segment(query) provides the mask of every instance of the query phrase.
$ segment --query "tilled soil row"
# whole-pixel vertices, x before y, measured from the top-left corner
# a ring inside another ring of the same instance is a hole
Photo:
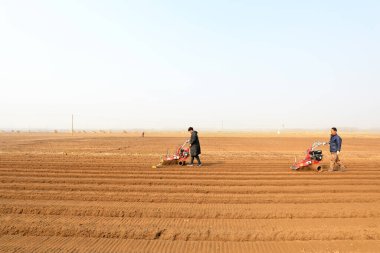
[[[82,216],[103,217],[166,218],[175,218],[230,219],[276,219],[309,218],[380,218],[380,210],[371,204],[339,204],[335,203],[331,204],[318,204],[313,207],[312,204],[308,206],[298,204],[294,205],[283,204],[261,205],[254,204],[252,205],[226,204],[217,209],[215,205],[205,204],[198,204],[194,210],[194,204],[180,205],[184,207],[178,207],[178,205],[171,203],[164,205],[148,207],[146,203],[143,206],[132,203],[110,207],[104,201],[102,206],[95,205],[91,201],[85,206],[50,204],[43,204],[37,205],[33,203],[27,205],[23,204],[0,204],[0,214],[22,214],[47,215]],[[338,205],[339,209],[335,209]]]
[[[115,194],[112,192],[106,192],[102,193],[89,191],[73,191],[69,192],[55,191],[20,190],[0,190],[0,198],[5,199],[11,199],[62,200],[93,201],[111,201],[134,202],[146,202],[169,203],[232,203],[236,204],[253,203],[367,203],[380,201],[380,193],[366,193],[364,196],[360,193],[345,193],[323,194],[318,193],[300,194],[227,194],[181,193],[149,193],[133,192],[122,194]]]

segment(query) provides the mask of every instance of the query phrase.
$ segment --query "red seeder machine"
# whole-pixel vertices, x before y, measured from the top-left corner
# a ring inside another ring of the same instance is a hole
[[[322,167],[321,162],[323,158],[322,150],[316,150],[318,147],[323,146],[327,144],[326,142],[314,142],[311,147],[307,149],[305,158],[297,162],[297,159],[295,159],[295,163],[291,166],[292,171],[293,170],[310,169],[318,171],[322,171]]]
[[[181,166],[184,166],[186,163],[186,161],[190,155],[190,152],[189,147],[184,148],[188,142],[187,140],[185,143],[178,147],[175,153],[171,155],[167,154],[162,156],[161,159],[160,163],[154,166],[151,167],[153,168],[157,168],[161,167],[165,165],[170,165],[177,164]]]

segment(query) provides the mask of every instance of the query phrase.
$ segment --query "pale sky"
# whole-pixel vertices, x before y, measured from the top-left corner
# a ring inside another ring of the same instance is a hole
[[[185,129],[191,125],[198,129],[220,129],[223,121],[223,129],[277,129],[284,124],[286,128],[319,128],[332,127],[380,128],[380,1],[153,1],[72,1],[36,1],[0,0],[0,129],[34,128],[55,129],[70,129],[72,113],[75,118],[75,127],[83,129]]]

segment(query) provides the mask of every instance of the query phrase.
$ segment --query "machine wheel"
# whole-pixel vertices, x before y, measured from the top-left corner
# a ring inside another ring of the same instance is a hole
[[[312,166],[311,164],[311,169],[315,171],[320,172],[324,169],[323,168],[321,164],[313,164]]]
[[[183,166],[187,163],[184,161],[180,161],[177,163],[181,166]]]

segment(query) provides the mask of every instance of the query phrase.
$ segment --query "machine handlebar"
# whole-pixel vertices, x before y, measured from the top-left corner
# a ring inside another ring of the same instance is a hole
[[[313,150],[318,147],[321,146],[327,145],[329,143],[325,142],[321,142],[317,141],[313,143],[312,146],[312,150]]]

